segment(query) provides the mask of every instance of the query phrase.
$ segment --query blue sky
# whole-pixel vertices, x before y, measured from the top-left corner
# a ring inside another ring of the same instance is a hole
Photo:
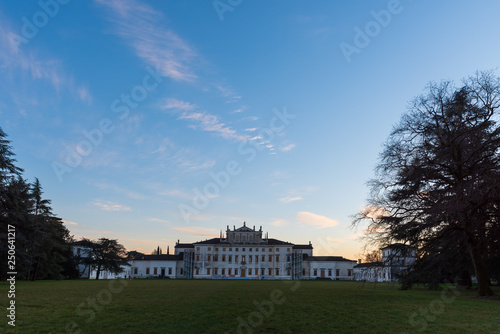
[[[148,253],[158,246],[172,248],[177,240],[192,242],[216,236],[228,225],[262,226],[269,236],[296,243],[312,242],[317,255],[338,255],[356,260],[362,251],[362,229],[350,230],[351,216],[364,207],[368,193],[366,183],[371,177],[384,141],[412,98],[422,93],[428,82],[446,79],[458,81],[478,70],[497,69],[499,59],[500,3],[493,1],[333,1],[329,2],[281,1],[92,1],[45,0],[0,3],[0,126],[9,136],[19,163],[30,181],[38,176],[55,211],[75,236],[116,238],[129,249]]]

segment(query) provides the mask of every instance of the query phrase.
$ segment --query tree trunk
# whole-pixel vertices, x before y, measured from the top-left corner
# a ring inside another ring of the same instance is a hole
[[[466,231],[466,239],[468,251],[473,263],[476,275],[477,282],[478,286],[478,296],[491,296],[494,294],[490,286],[490,284],[483,258],[479,250],[477,242],[471,231]]]
[[[98,280],[100,275],[101,266],[99,265],[97,268],[96,276],[96,280]]]

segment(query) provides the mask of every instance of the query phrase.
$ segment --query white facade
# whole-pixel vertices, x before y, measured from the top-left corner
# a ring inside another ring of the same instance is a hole
[[[131,264],[130,274],[132,277],[139,278],[162,278],[166,277],[173,278],[180,278],[182,274],[182,268],[178,264],[179,261],[177,256],[173,255],[169,255],[141,255],[128,262]]]
[[[262,227],[258,230],[249,228],[245,223],[241,228],[230,230],[228,226],[225,235],[221,232],[220,237],[185,245],[177,242],[174,255],[140,255],[131,260],[132,277],[158,277],[204,279],[277,279],[281,280],[322,278],[329,279],[353,279],[353,268],[355,261],[348,260],[341,257],[314,257],[312,243],[299,245],[263,236]]]
[[[412,247],[400,244],[393,244],[395,245],[390,245],[381,249],[382,253],[382,262],[364,263],[360,263],[354,267],[354,279],[358,281],[381,282],[392,282],[400,280],[400,275],[404,273],[411,265],[413,265],[416,259],[416,253],[414,248]]]
[[[85,258],[89,257],[89,256],[91,249],[87,247],[85,247],[83,243],[79,241],[72,244],[73,256],[76,258],[80,257],[81,258]],[[79,277],[80,278],[89,278],[90,273],[90,269],[88,265],[80,264],[78,265]]]

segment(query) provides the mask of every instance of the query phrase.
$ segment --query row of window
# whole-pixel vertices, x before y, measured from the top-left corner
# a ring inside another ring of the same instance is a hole
[[[245,256],[247,255],[241,255],[241,261],[244,262],[248,261],[250,263],[254,262],[257,263],[259,262],[259,255],[252,256],[252,255]],[[207,257],[207,261],[211,261],[218,262],[219,260],[219,255],[217,254],[212,255],[208,253]],[[238,263],[240,259],[240,255],[234,255],[234,262]],[[230,264],[233,260],[233,255],[227,255],[227,259]],[[226,263],[226,254],[221,254],[221,261]],[[261,254],[261,262],[266,262],[266,256]],[[273,262],[273,255],[268,255],[268,262]],[[275,255],[275,262],[280,262],[280,255]],[[286,259],[287,263],[291,261],[291,256],[287,255]],[[200,255],[196,255],[196,261],[200,261]]]
[[[157,267],[153,267],[153,275],[160,275],[158,274],[165,275],[172,275],[173,272],[173,268],[169,267],[170,268],[161,268],[159,269],[162,271],[157,270],[160,268]],[[137,275],[138,273],[138,268],[134,266],[133,271],[134,275]],[[146,270],[146,275],[150,275],[151,273],[151,268],[147,267]],[[180,272],[181,276],[183,274],[183,270],[181,267]]]
[[[313,272],[313,276],[318,276],[318,269],[314,269]],[[332,269],[328,269],[328,275],[326,276],[332,276]],[[340,276],[340,269],[336,269],[336,276]],[[348,269],[348,276],[352,276],[352,270],[350,269]],[[323,273],[321,274],[324,274],[324,270]]]
[[[229,269],[222,268],[220,271],[220,275],[237,275],[241,274],[243,278],[243,276],[250,275],[248,276],[255,275],[259,275],[259,270],[257,269],[253,270],[252,268],[248,268],[245,270],[238,271],[240,270],[237,268],[227,268]],[[212,269],[210,268],[206,268],[206,275],[219,275],[219,269],[217,268]],[[273,274],[273,269],[269,268],[267,271],[267,275],[272,276]],[[276,276],[279,276],[280,272],[279,268],[275,268],[274,271]],[[264,276],[267,270],[264,269],[260,269],[260,275]],[[196,269],[196,275],[200,275],[200,269]],[[290,269],[287,269],[287,275],[290,276]]]
[[[259,248],[248,248],[248,251],[251,252],[255,249],[255,253],[259,251]],[[214,247],[215,251],[217,252],[219,251],[219,247]],[[232,247],[228,247],[229,252],[230,251],[234,251]],[[196,251],[198,252],[200,251],[200,247],[196,247]],[[235,247],[235,252],[239,251],[239,247]],[[240,249],[244,252],[246,251],[246,248],[244,247]],[[273,252],[273,248],[269,248],[268,250],[269,252]],[[280,248],[275,248],[275,251],[278,252],[280,251]],[[222,251],[226,251],[227,248],[223,246]],[[208,251],[212,251],[212,247],[208,247]],[[266,248],[262,248],[262,252],[265,252]],[[287,248],[287,252],[290,252],[290,248]]]
[[[261,239],[261,237],[259,236],[254,236],[250,235],[249,237],[248,235],[248,241],[260,241]],[[243,235],[242,237],[241,235],[241,240],[242,242],[246,242],[247,240],[247,236]],[[240,241],[240,236],[238,235],[237,235],[234,237],[235,241]],[[229,241],[233,241],[233,236],[231,233],[229,236]]]

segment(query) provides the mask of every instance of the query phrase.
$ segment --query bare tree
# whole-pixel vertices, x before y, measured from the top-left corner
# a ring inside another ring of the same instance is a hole
[[[376,178],[370,182],[371,190],[370,209],[359,213],[354,222],[355,225],[366,219],[370,221],[368,230],[372,239],[381,244],[400,242],[416,246],[422,254],[431,254],[437,251],[445,252],[451,247],[463,245],[473,265],[477,279],[479,296],[492,295],[486,264],[488,239],[492,232],[500,227],[497,220],[500,197],[500,128],[497,123],[500,103],[500,80],[490,72],[481,72],[463,82],[462,87],[456,87],[450,82],[429,85],[427,94],[417,97],[409,106],[409,110],[392,132],[381,155],[381,160],[376,170]]]

